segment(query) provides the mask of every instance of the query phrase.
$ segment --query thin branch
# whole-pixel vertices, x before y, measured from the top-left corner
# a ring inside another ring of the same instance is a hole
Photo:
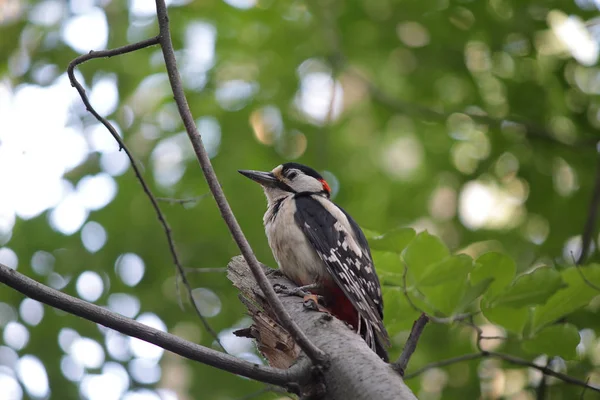
[[[480,335],[479,340],[507,340],[507,337],[501,336],[481,336]]]
[[[301,382],[310,372],[307,364],[295,365],[287,370],[283,370],[255,364],[215,350],[193,343],[171,334],[163,332],[111,311],[107,309],[68,295],[44,285],[0,263],[0,282],[35,300],[122,333],[153,344],[186,358],[226,371],[266,383],[287,387],[294,382]]]
[[[431,369],[446,366],[460,362],[465,361],[482,358],[493,358],[500,359],[511,364],[523,366],[536,369],[547,375],[552,376],[570,384],[580,386],[595,391],[600,392],[600,387],[593,386],[571,376],[554,371],[547,366],[540,366],[532,362],[506,354],[484,350],[481,346],[481,342],[484,338],[488,339],[491,338],[482,336],[483,330],[472,321],[465,320],[461,322],[475,329],[477,333],[477,339],[476,344],[479,352],[456,357],[438,362],[431,363],[411,373],[404,376],[405,379],[411,379]]]
[[[465,361],[483,358],[493,358],[502,360],[511,364],[536,369],[546,375],[552,376],[565,382],[566,383],[582,387],[596,392],[600,392],[600,387],[596,387],[585,382],[562,373],[553,370],[545,366],[541,366],[526,360],[506,354],[488,351],[481,351],[479,352],[456,357],[428,364],[425,366],[409,374],[405,374],[405,379],[411,379],[431,369],[450,365]]]
[[[541,366],[529,361],[506,354],[493,352],[484,352],[486,353],[485,357],[497,358],[512,364],[536,369],[545,374],[559,379],[567,383],[585,388],[600,393],[600,387],[593,386],[588,384],[584,381],[574,378],[570,376],[553,370],[545,366]]]
[[[92,59],[110,57],[124,54],[159,44],[159,36],[114,49],[99,51],[91,51],[87,54],[78,57],[69,64],[67,71],[71,84],[78,92],[87,110],[101,123],[105,126],[119,145],[119,150],[124,150],[128,158],[137,178],[150,201],[159,221],[163,228],[174,263],[187,291],[189,300],[193,308],[200,319],[204,327],[213,337],[217,344],[226,352],[217,334],[212,328],[204,316],[200,312],[192,295],[192,290],[181,263],[176,249],[171,229],[164,215],[160,209],[157,198],[153,195],[149,187],[142,174],[141,170],[132,153],[110,122],[99,114],[91,104],[83,87],[75,77],[74,71],[77,66]]]
[[[593,192],[582,236],[582,246],[580,255],[576,263],[576,267],[578,267],[585,262],[590,247],[592,242],[598,216],[598,211],[600,207],[600,157],[599,155],[597,162],[595,181]]]
[[[184,267],[185,271],[191,273],[223,273],[227,272],[227,268],[225,267],[204,268],[198,268]]]
[[[583,388],[581,393],[580,396],[580,400],[583,400],[585,395],[586,389],[587,391],[587,386]],[[589,376],[586,380],[586,384],[589,384],[590,377],[589,379]]]
[[[411,330],[410,334],[407,340],[404,348],[399,358],[392,366],[395,370],[399,372],[401,376],[404,376],[405,371],[409,361],[416,348],[419,339],[426,325],[429,321],[429,317],[423,312],[419,317],[414,323]]]
[[[250,393],[242,397],[237,399],[238,400],[251,400],[256,398],[257,397],[267,393],[276,393],[287,394],[287,391],[277,386],[269,385],[268,385],[262,389],[256,391],[252,393]]]
[[[196,203],[200,201],[209,195],[211,193],[206,193],[201,195],[190,198],[182,198],[184,199],[173,198],[157,197],[156,200],[161,202],[165,202],[171,204],[177,204],[184,205],[190,203]]]
[[[548,375],[542,373],[542,377],[536,389],[536,400],[544,400],[546,399],[547,387],[547,379]],[[553,358],[549,357],[546,363],[546,367],[548,367],[549,368],[552,362]]]
[[[241,229],[227,201],[213,168],[209,157],[205,149],[188,105],[179,73],[177,68],[175,55],[172,43],[167,8],[164,0],[156,0],[156,4],[160,34],[160,42],[174,98],[184,125],[210,189],[214,197],[221,214],[244,258],[250,267],[254,277],[280,321],[311,360],[317,364],[325,364],[328,359],[327,355],[314,345],[291,318],[278,298],[261,268],[259,263]]]
[[[468,354],[444,360],[428,364],[423,367],[404,376],[405,380],[414,378],[431,369],[444,367],[461,362],[477,359],[483,358],[485,357],[483,353],[479,352],[479,353]]]

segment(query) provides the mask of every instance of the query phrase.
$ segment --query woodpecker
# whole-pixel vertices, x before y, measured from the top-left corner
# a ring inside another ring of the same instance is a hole
[[[268,172],[240,170],[241,174],[260,184],[265,192],[268,204],[263,220],[267,237],[275,259],[282,273],[299,287],[322,297],[329,312],[349,325],[361,335],[371,349],[387,362],[388,358],[386,348],[389,344],[388,334],[383,324],[383,302],[380,283],[375,270],[368,243],[363,232],[349,214],[330,200],[331,190],[324,178],[312,168],[296,163],[285,163]]]

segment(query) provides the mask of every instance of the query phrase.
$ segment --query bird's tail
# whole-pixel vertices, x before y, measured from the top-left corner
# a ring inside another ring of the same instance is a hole
[[[389,342],[383,334],[379,332],[375,332],[373,325],[366,321],[363,317],[359,316],[358,321],[358,328],[357,330],[369,346],[380,358],[386,362],[389,362],[389,357],[387,352],[386,347],[389,347]]]

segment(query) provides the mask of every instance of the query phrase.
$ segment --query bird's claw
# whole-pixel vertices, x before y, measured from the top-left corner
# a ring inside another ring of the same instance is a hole
[[[304,304],[303,302],[304,307],[310,310],[317,311],[325,313],[330,314],[330,311],[324,307],[319,303],[323,301],[323,297],[313,294],[308,294],[304,296],[303,295]]]
[[[290,289],[288,288],[284,285],[278,283],[274,285],[273,284],[273,288],[276,293],[285,295],[289,296],[293,296],[304,297],[309,295],[310,294],[305,291],[304,291],[302,287],[298,287]]]

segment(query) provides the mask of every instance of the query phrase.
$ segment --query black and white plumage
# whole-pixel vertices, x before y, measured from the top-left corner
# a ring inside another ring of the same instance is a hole
[[[387,362],[387,354],[385,347],[389,345],[389,338],[383,323],[383,303],[381,289],[366,238],[358,225],[345,211],[330,200],[330,187],[321,175],[311,168],[295,163],[287,163],[278,166],[270,172],[239,171],[244,175],[261,184],[268,201],[268,207],[264,217],[265,228],[268,240],[280,269],[287,277],[299,286],[318,284],[314,292],[324,297],[327,309],[334,315],[349,324],[359,332],[369,346]]]

